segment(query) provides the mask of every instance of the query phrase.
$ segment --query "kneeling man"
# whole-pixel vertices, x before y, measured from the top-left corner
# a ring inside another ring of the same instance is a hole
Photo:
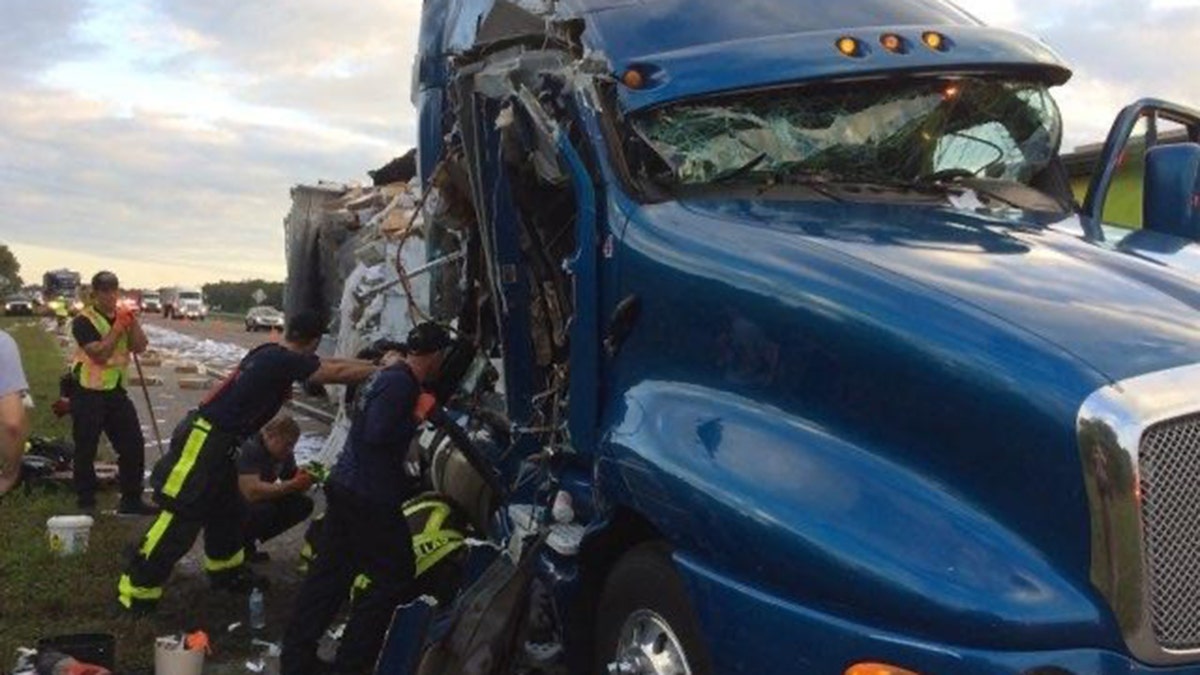
[[[269,559],[268,554],[257,550],[257,546],[283,533],[306,520],[313,510],[313,501],[305,494],[314,481],[307,472],[297,469],[294,456],[294,447],[301,433],[298,424],[288,415],[279,415],[264,426],[261,432],[251,437],[240,446],[238,459],[239,489],[247,504],[246,518],[243,533],[247,562],[261,562]]]

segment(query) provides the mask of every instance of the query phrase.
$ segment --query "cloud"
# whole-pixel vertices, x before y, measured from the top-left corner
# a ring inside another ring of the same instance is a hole
[[[1102,141],[1118,111],[1137,98],[1150,96],[1200,104],[1200,85],[1190,74],[1192,64],[1200,60],[1200,3],[1196,0],[1057,0],[1051,4],[1040,0],[959,0],[958,4],[990,24],[1028,32],[1045,40],[1074,68],[1075,78],[1056,93],[1066,121],[1066,148]]]
[[[269,126],[226,123],[217,128],[196,127],[185,119],[142,111],[129,118],[108,116],[105,107],[64,93],[26,93],[11,97],[0,113],[0,181],[20,187],[2,210],[4,236],[9,241],[30,244],[55,243],[65,249],[133,261],[152,260],[169,265],[204,267],[221,277],[283,276],[283,218],[289,206],[289,187],[296,182],[330,177],[353,178],[391,158],[389,149],[352,143],[337,144],[315,134],[281,133]],[[149,284],[168,283],[171,279],[146,279]]]
[[[409,101],[412,65],[416,50],[421,8],[418,2],[381,2],[331,3],[324,0],[269,0],[250,3],[225,0],[199,3],[188,0],[165,0],[162,13],[174,23],[207,38],[212,45],[197,56],[229,76],[237,98],[263,105],[302,110],[329,124],[407,144],[415,143],[415,136],[409,134],[415,114]]]
[[[91,50],[72,36],[71,29],[83,18],[84,6],[76,0],[40,0],[36,2],[11,2],[5,4],[0,30],[0,84],[12,84],[25,79],[38,72],[47,65],[70,56],[86,56]]]
[[[0,217],[0,237],[42,262],[56,249],[58,265],[93,266],[97,259],[133,272],[127,283],[147,286],[253,276],[284,277],[283,219],[289,207],[289,188],[297,182],[355,179],[406,150],[415,138],[415,117],[406,96],[416,24],[407,32],[396,22],[415,18],[420,7],[395,10],[392,2],[330,3],[161,3],[156,0],[94,0],[89,4],[52,0],[38,13],[26,2],[0,32],[0,64],[20,63],[21,67],[0,71],[7,98],[0,108],[0,180],[9,187]]]

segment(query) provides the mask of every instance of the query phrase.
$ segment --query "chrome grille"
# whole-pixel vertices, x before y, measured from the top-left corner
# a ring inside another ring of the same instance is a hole
[[[1188,650],[1200,648],[1200,414],[1158,424],[1147,430],[1142,439],[1139,457],[1145,553],[1149,570],[1151,594],[1150,605],[1153,630],[1160,645],[1171,650]]]

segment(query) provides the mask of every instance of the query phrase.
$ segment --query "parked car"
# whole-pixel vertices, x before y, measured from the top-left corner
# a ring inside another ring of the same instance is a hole
[[[281,311],[273,307],[267,306],[259,306],[250,309],[245,316],[245,327],[248,332],[263,330],[270,330],[274,329],[283,330],[285,318]]]
[[[22,295],[12,295],[5,300],[4,307],[5,316],[30,316],[34,314],[34,304],[31,299]]]

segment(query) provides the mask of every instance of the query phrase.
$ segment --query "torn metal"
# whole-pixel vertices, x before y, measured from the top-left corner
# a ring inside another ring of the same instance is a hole
[[[449,106],[438,157],[421,156],[421,179],[372,187],[327,183],[293,188],[293,208],[286,221],[289,269],[287,311],[319,306],[332,321],[334,337],[325,351],[349,357],[379,339],[401,340],[413,324],[429,318],[449,326],[469,349],[448,392],[450,418],[415,440],[430,486],[473,526],[466,546],[471,561],[457,602],[429,610],[451,622],[451,629],[410,636],[427,660],[440,653],[456,665],[476,661],[480,653],[491,650],[498,667],[485,672],[563,672],[563,596],[578,583],[577,575],[563,575],[578,554],[589,514],[581,508],[555,520],[550,516],[561,458],[573,455],[579,429],[594,429],[594,420],[578,420],[569,404],[574,386],[596,387],[595,374],[571,372],[577,332],[597,328],[581,324],[580,297],[594,297],[596,280],[585,253],[597,251],[597,242],[579,237],[597,218],[582,136],[595,132],[577,126],[578,111],[597,111],[603,98],[595,89],[611,82],[606,66],[577,43],[578,26],[550,1],[490,2],[471,42],[451,58],[445,95]],[[319,460],[328,465],[336,461],[350,425],[342,409]],[[543,556],[556,556],[560,577],[548,582],[537,571]],[[490,632],[463,643],[471,622],[491,625]],[[409,644],[389,647],[396,654],[412,651]]]

